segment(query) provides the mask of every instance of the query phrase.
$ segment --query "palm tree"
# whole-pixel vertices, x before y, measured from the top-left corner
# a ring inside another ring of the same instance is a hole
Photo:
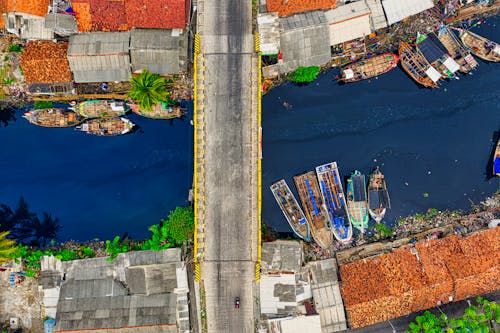
[[[48,241],[52,240],[57,238],[57,233],[63,228],[59,224],[59,218],[52,218],[51,214],[43,211],[43,217],[41,221],[37,216],[30,224],[32,231],[32,237],[35,243],[41,247],[45,247]]]
[[[0,232],[0,265],[5,262],[11,260],[16,250],[15,241],[10,239],[5,238],[10,233],[7,231],[3,232]]]
[[[14,214],[12,210],[9,206],[5,204],[1,204],[0,207],[0,231],[6,231],[11,230],[14,226],[15,225]]]
[[[139,103],[139,107],[143,110],[147,111],[151,111],[153,106],[158,103],[168,101],[169,94],[166,87],[166,83],[165,79],[156,74],[152,73],[145,69],[138,77],[132,77],[131,82],[133,87],[129,94],[129,95],[135,102]]]

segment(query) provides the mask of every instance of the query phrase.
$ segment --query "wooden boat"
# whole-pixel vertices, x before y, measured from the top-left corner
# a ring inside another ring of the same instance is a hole
[[[403,41],[400,41],[399,47],[399,51],[400,61],[402,68],[417,82],[425,87],[434,88],[438,87],[437,81],[440,79],[435,77],[440,76],[436,69],[431,66],[423,56],[415,51],[410,45]],[[429,77],[430,74],[433,78]]]
[[[296,185],[309,225],[312,237],[321,248],[326,249],[332,245],[333,239],[331,230],[331,223],[325,206],[322,199],[317,179],[312,171],[305,174],[294,177],[294,181]]]
[[[124,101],[104,100],[90,100],[88,101],[81,102],[76,106],[75,111],[82,116],[88,118],[104,118],[119,117],[127,113],[129,109],[127,105]]]
[[[168,103],[162,102],[163,103],[158,103],[153,106],[151,111],[147,111],[140,109],[138,104],[132,103],[128,103],[132,111],[137,114],[149,118],[156,119],[160,120],[178,118],[186,115],[185,109],[179,106],[169,106]]]
[[[341,180],[336,162],[326,164],[315,167],[322,195],[323,201],[325,202],[332,225],[331,229],[335,238],[340,242],[346,244],[351,241],[353,232],[352,225],[349,220],[346,203]]]
[[[283,179],[273,184],[272,184],[270,188],[280,208],[293,231],[297,236],[306,241],[310,241],[310,232],[306,217],[290,189],[285,180]]]
[[[59,108],[48,108],[44,109],[38,109],[30,111],[24,113],[23,117],[31,123],[39,126],[48,127],[58,128],[69,127],[75,126],[81,123],[84,119],[72,110],[68,110]]]
[[[447,79],[456,78],[455,73],[460,69],[460,65],[449,55],[446,48],[435,34],[417,34],[416,51],[423,56],[431,66],[438,70],[441,77]],[[435,79],[440,79],[437,75]],[[432,75],[428,75],[432,78]]]
[[[75,129],[91,134],[101,136],[111,136],[122,135],[128,133],[132,130],[135,125],[134,123],[127,119],[122,117],[115,118],[96,118],[87,120],[83,123],[75,128]]]
[[[500,177],[500,137],[497,143],[493,159],[493,174]]]
[[[367,207],[367,203],[366,186],[365,176],[356,170],[347,181],[347,205],[349,213],[349,217],[352,225],[363,233],[368,227],[369,215]]]
[[[370,216],[379,224],[385,215],[387,209],[390,208],[390,200],[389,195],[387,189],[386,181],[384,176],[378,167],[377,167],[369,177],[368,194],[368,207]]]
[[[471,71],[477,67],[478,63],[475,59],[470,53],[462,44],[455,33],[447,26],[443,26],[438,30],[437,35],[438,38],[447,50],[449,54],[460,66],[459,70],[463,73],[467,73]]]
[[[496,62],[500,61],[500,45],[484,37],[478,35],[470,31],[463,29],[456,29],[460,32],[460,37],[463,43],[473,54],[486,61]]]
[[[337,81],[342,81],[347,83],[352,82],[363,80],[375,77],[383,74],[388,72],[396,67],[399,60],[399,56],[391,53],[387,53],[379,55],[370,58],[364,59],[352,64],[345,67],[341,70],[341,76]]]

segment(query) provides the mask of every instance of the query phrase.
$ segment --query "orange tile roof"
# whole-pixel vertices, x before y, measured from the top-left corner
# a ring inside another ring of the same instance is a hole
[[[53,83],[72,82],[72,78],[68,61],[67,56],[68,43],[57,43],[50,41],[33,41],[27,43],[21,57],[20,62],[25,78],[26,83],[30,84],[37,83]]]
[[[93,31],[120,31],[129,30],[134,27],[141,28],[185,29],[188,18],[188,8],[189,2],[186,0],[72,0],[73,9],[76,13],[79,29],[80,32]]]
[[[397,249],[390,253],[349,263],[340,267],[341,285],[341,292],[351,328],[358,328],[436,306],[440,302],[445,303],[450,302],[450,296],[455,301],[497,290],[500,285],[500,227],[486,230],[464,237],[455,235],[440,239],[418,242],[413,249],[408,246]]]
[[[9,12],[21,12],[34,15],[41,16],[45,16],[47,13],[50,0],[0,0],[0,15]],[[0,21],[0,28],[5,28],[3,17]]]
[[[308,11],[319,10],[325,10],[332,9],[336,8],[336,0],[267,0],[267,12],[277,12],[280,17]]]

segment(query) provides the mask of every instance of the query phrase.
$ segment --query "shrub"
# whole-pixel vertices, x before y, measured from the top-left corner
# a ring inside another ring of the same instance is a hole
[[[120,241],[120,236],[116,236],[113,240],[114,241],[106,240],[106,247],[105,252],[109,254],[110,254],[110,256],[107,260],[107,261],[111,261],[115,259],[119,253],[124,253],[129,251],[129,245]]]
[[[21,53],[22,51],[22,47],[20,45],[16,44],[10,44],[8,48],[8,52],[14,52]]]
[[[35,101],[34,104],[34,106],[36,109],[51,108],[53,107],[53,102],[49,101]]]
[[[309,67],[300,67],[292,74],[291,78],[292,82],[297,83],[309,83],[314,81],[319,73],[320,69],[318,66],[311,66]]]

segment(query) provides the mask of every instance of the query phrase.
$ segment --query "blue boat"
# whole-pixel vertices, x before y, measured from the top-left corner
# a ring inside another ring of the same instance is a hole
[[[497,144],[493,159],[493,174],[500,177],[500,138],[497,143]]]
[[[342,186],[341,180],[336,162],[334,162],[321,165],[316,167],[316,172],[320,187],[324,203],[325,203],[332,225],[331,229],[335,238],[340,242],[346,244],[351,241],[353,232],[351,223],[349,219],[348,214],[345,197]]]

